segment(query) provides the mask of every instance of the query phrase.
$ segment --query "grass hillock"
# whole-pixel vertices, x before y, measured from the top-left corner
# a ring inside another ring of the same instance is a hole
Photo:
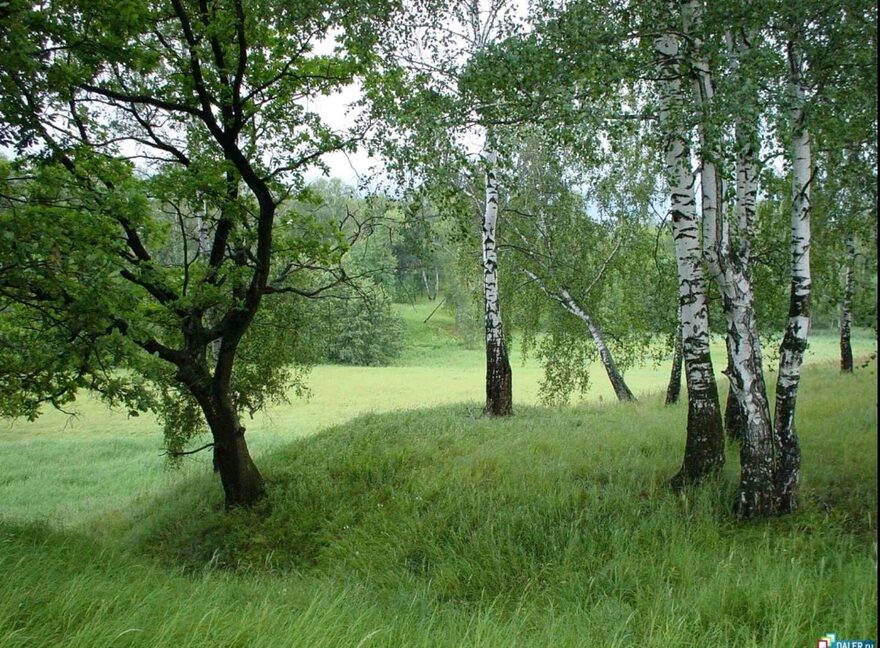
[[[798,419],[804,455],[802,508],[797,514],[767,521],[738,522],[729,515],[739,467],[733,447],[722,479],[676,497],[664,485],[681,460],[685,407],[663,407],[658,396],[642,403],[550,409],[523,407],[509,420],[484,419],[472,405],[364,416],[266,455],[261,462],[270,485],[269,499],[255,510],[223,513],[212,479],[192,486],[187,498],[156,502],[118,533],[136,552],[182,573],[283,582],[296,589],[315,582],[362,588],[369,604],[415,606],[418,626],[442,612],[469,612],[495,632],[527,617],[532,635],[559,645],[580,645],[574,638],[584,633],[604,636],[604,645],[681,645],[694,640],[707,645],[788,646],[805,644],[828,630],[852,636],[876,636],[876,364],[851,376],[840,376],[832,366],[810,368],[801,396]],[[387,611],[382,627],[412,624]]]
[[[478,404],[450,404],[482,393],[482,354],[453,344],[423,322],[428,313],[410,308],[408,326],[416,329],[409,353],[394,368],[317,367],[311,378],[314,395],[251,421],[248,434],[269,484],[269,497],[257,510],[225,513],[209,455],[194,455],[180,471],[166,471],[160,451],[159,425],[150,416],[131,420],[86,398],[76,422],[57,414],[0,431],[0,647],[581,646],[814,645],[817,636],[877,637],[876,360],[843,377],[831,363],[806,367],[798,406],[798,427],[803,445],[802,507],[794,516],[739,523],[729,515],[738,475],[737,448],[730,448],[725,473],[718,481],[675,497],[664,483],[677,470],[682,455],[686,405],[664,408],[657,391],[665,385],[667,367],[640,367],[628,374],[642,401],[633,405],[595,402],[608,390],[597,377],[589,403],[560,408],[534,408],[539,367],[516,365],[516,415],[506,421],[482,418]],[[813,362],[835,357],[837,339],[818,336],[810,343]],[[861,351],[873,349],[873,338],[861,338]],[[446,326],[440,311],[428,323]]]

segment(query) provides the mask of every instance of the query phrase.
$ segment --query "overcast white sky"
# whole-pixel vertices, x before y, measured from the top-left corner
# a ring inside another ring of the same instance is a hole
[[[340,92],[329,96],[323,96],[311,102],[309,107],[317,112],[326,124],[335,130],[342,131],[347,130],[354,121],[355,113],[351,105],[361,97],[358,86],[352,84]],[[329,168],[329,176],[341,179],[345,184],[357,185],[359,181],[372,173],[381,171],[382,164],[380,160],[370,157],[362,148],[354,153],[334,153],[323,156],[322,160]],[[324,176],[321,170],[314,168],[305,173],[305,179],[310,182]]]

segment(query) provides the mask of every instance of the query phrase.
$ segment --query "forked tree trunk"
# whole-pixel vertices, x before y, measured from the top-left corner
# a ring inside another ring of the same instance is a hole
[[[791,265],[791,280],[789,318],[781,345],[775,409],[775,432],[779,458],[776,483],[777,508],[781,513],[796,509],[796,492],[800,474],[801,454],[795,427],[795,409],[803,357],[806,348],[810,324],[811,273],[810,268],[810,219],[811,215],[810,188],[812,173],[811,142],[805,120],[804,107],[805,92],[802,77],[803,56],[798,42],[799,34],[788,43],[789,87],[791,98],[792,156]]]
[[[484,282],[486,349],[487,370],[486,375],[486,413],[493,416],[506,416],[512,413],[512,373],[503,332],[499,298],[497,262],[498,257],[497,248],[498,191],[496,164],[497,156],[494,150],[489,149],[486,154],[485,201],[482,228],[482,254]]]
[[[683,6],[684,24],[695,50],[693,88],[695,102],[701,113],[700,135],[701,178],[703,217],[703,241],[705,260],[720,291],[727,327],[728,373],[734,406],[745,419],[740,427],[741,483],[734,505],[737,514],[747,517],[772,514],[774,510],[774,440],[761,362],[760,343],[754,305],[754,292],[746,268],[747,260],[739,255],[749,244],[731,245],[729,224],[724,217],[720,176],[715,165],[718,144],[712,137],[707,111],[714,95],[713,81],[708,59],[703,55],[701,36],[704,5],[698,0],[692,0]],[[749,233],[740,231],[742,221],[748,221],[747,215],[739,213],[734,233],[739,241]],[[748,173],[739,174],[755,161],[739,159],[737,179],[744,182]],[[744,197],[754,192],[754,186],[739,186],[738,194]],[[737,122],[741,139],[743,123]],[[747,208],[745,204],[739,204],[740,211]],[[739,150],[738,156],[746,155],[746,151]]]
[[[685,125],[678,123],[677,108],[682,105],[680,43],[675,35],[667,34],[654,39],[654,47],[659,67],[660,101],[659,122],[665,137],[665,171],[671,190],[671,211],[679,284],[683,350],[688,393],[688,416],[685,455],[682,468],[672,481],[673,488],[700,481],[719,472],[724,464],[724,435],[717,388],[709,348],[709,331],[706,283],[702,267],[699,230],[694,193],[695,176],[691,170],[687,130]]]
[[[665,405],[669,406],[678,402],[680,396],[681,386],[681,377],[683,360],[682,343],[682,333],[680,321],[677,326],[677,330],[669,381],[666,392]]]
[[[754,124],[737,117],[735,125],[736,167],[735,197],[736,201],[732,226],[728,228],[729,242],[729,253],[735,262],[733,267],[738,268],[750,282],[752,277],[751,243],[754,233],[757,204],[757,183],[758,171],[756,159],[757,129]],[[731,376],[736,375],[737,369],[734,359],[736,340],[729,333],[726,339],[728,352],[728,376],[730,383],[725,414],[725,426],[729,440],[741,442],[746,432],[747,418],[744,406],[737,394]],[[739,73],[742,58],[747,55],[751,44],[756,37],[754,33],[735,39],[729,31],[725,36],[735,75]],[[759,331],[753,330],[750,338],[758,342],[751,351],[755,354],[753,361],[763,384],[763,366],[761,354]],[[766,401],[766,386],[759,387]]]
[[[854,287],[855,257],[855,246],[852,234],[846,236],[846,247],[847,261],[840,330],[840,350],[841,356],[840,365],[842,373],[852,373],[854,368],[851,341],[852,315],[852,306]]]
[[[599,353],[600,359],[615,393],[619,401],[633,401],[637,400],[625,381],[623,376],[618,368],[611,352],[604,340],[604,336],[600,328],[588,314],[584,311],[567,290],[563,289],[560,293],[561,301],[566,310],[580,319],[584,322]]]

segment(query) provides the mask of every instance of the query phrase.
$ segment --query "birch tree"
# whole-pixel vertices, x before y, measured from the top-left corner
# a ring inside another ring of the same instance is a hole
[[[722,141],[714,134],[711,111],[715,102],[715,90],[709,55],[705,51],[704,11],[700,0],[693,0],[682,6],[683,30],[690,38],[690,57],[693,68],[692,83],[693,100],[698,112],[699,149],[703,244],[706,263],[721,295],[727,328],[728,374],[733,398],[738,406],[734,411],[742,417],[740,440],[741,477],[740,490],[735,501],[735,510],[746,518],[775,511],[775,452],[769,405],[764,382],[758,327],[755,317],[755,296],[748,273],[750,222],[753,218],[756,190],[755,184],[756,168],[750,138],[745,135],[746,125],[742,117],[735,118],[738,149],[736,156],[736,219],[732,229],[726,218],[722,197],[722,177],[716,162],[722,160]],[[733,59],[743,54],[748,42],[744,36]]]
[[[683,87],[687,75],[683,68],[683,56],[681,38],[671,31],[655,37],[653,43],[657,66],[659,105],[659,126],[664,138],[665,173],[671,192],[670,209],[678,272],[683,352],[688,394],[687,438],[683,466],[673,480],[674,488],[699,481],[719,472],[724,463],[724,437],[717,389],[709,347],[709,327],[706,278],[703,271],[699,221],[694,187],[696,177],[691,167],[689,134],[685,114],[687,88]]]
[[[810,299],[812,287],[810,264],[810,186],[813,172],[810,134],[805,119],[804,60],[799,26],[794,28],[786,45],[788,66],[788,88],[790,105],[792,202],[791,213],[791,274],[789,316],[780,350],[781,354],[776,390],[775,419],[776,442],[780,452],[777,480],[778,507],[781,512],[795,509],[795,491],[798,484],[801,458],[799,444],[794,425],[794,416],[802,365],[810,323]]]
[[[844,290],[841,309],[840,340],[840,368],[842,373],[853,373],[853,358],[851,342],[852,322],[852,310],[856,254],[854,236],[848,235],[845,242],[846,250],[846,260],[844,284]]]
[[[509,361],[500,300],[498,264],[498,233],[501,196],[501,152],[498,148],[498,120],[488,83],[478,74],[469,73],[469,67],[487,48],[500,39],[514,18],[515,8],[508,0],[469,1],[453,0],[424,7],[414,4],[408,6],[407,25],[385,42],[384,52],[389,70],[388,79],[395,79],[371,90],[370,99],[375,115],[390,127],[376,138],[392,162],[399,165],[404,176],[420,175],[423,182],[441,193],[449,191],[451,183],[469,192],[471,200],[479,202],[482,282],[486,360],[486,391],[485,412],[495,417],[512,413],[512,372]],[[468,160],[468,149],[478,137],[481,142],[480,160],[476,164]],[[480,182],[447,182],[460,174],[480,175]],[[482,196],[478,197],[475,187],[481,189]]]
[[[649,352],[652,321],[648,313],[657,305],[643,293],[657,287],[645,273],[644,262],[653,239],[646,227],[650,204],[655,196],[654,166],[640,154],[638,148],[621,147],[622,151],[587,171],[578,171],[581,165],[576,156],[557,150],[534,128],[515,156],[514,183],[506,210],[509,231],[504,244],[512,251],[519,272],[527,277],[526,288],[515,302],[519,325],[524,329],[524,349],[536,347],[546,369],[541,393],[550,401],[565,401],[577,382],[584,386],[589,380],[589,368],[572,366],[583,359],[581,337],[585,337],[592,356],[600,362],[618,401],[637,400],[624,377],[624,369]],[[532,340],[538,330],[549,335],[542,341]],[[577,378],[566,383],[554,378],[564,374]],[[551,306],[547,309],[535,303],[536,296]],[[570,318],[578,325],[568,326]],[[567,314],[560,318],[555,311]]]

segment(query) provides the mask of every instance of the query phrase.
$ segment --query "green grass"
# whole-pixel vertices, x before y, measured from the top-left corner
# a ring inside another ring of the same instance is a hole
[[[159,426],[151,416],[129,417],[123,412],[110,412],[99,402],[84,395],[75,405],[77,418],[49,410],[35,423],[0,423],[0,515],[17,520],[45,521],[53,525],[92,526],[92,518],[108,516],[108,511],[125,511],[134,503],[164,489],[171,489],[205,470],[208,456],[191,457],[181,471],[169,472],[161,455],[163,444]],[[463,346],[454,335],[453,319],[441,309],[425,325],[424,321],[435,305],[399,306],[398,311],[405,321],[408,339],[406,351],[396,366],[375,368],[332,366],[315,366],[309,380],[310,398],[293,398],[290,405],[274,407],[247,422],[249,444],[257,458],[292,441],[365,414],[468,402],[476,412],[484,395],[484,351]],[[517,348],[512,349],[515,407],[537,404],[541,369],[534,361],[524,362]],[[644,397],[665,389],[669,369],[666,364],[635,367],[625,375],[635,394]],[[813,335],[806,360],[814,364],[837,358],[837,338],[830,335]],[[613,392],[599,366],[592,368],[591,390],[583,401],[593,403],[614,401]],[[876,341],[868,334],[860,331],[853,340],[857,357],[876,350]],[[713,347],[717,370],[723,369],[723,342],[717,339]],[[719,374],[724,394],[726,384]]]
[[[177,472],[164,468],[156,423],[148,417],[130,419],[85,399],[75,422],[57,414],[0,432],[0,646],[584,646],[808,646],[829,630],[843,637],[877,638],[876,361],[846,377],[826,362],[837,354],[833,336],[815,336],[799,402],[798,423],[803,449],[802,509],[795,515],[763,522],[738,523],[728,514],[739,468],[733,448],[722,480],[677,497],[663,487],[682,459],[685,408],[660,405],[667,367],[642,367],[628,376],[643,402],[621,406],[607,401],[611,391],[589,393],[587,404],[553,409],[534,407],[539,368],[514,361],[517,415],[504,421],[481,418],[482,353],[458,344],[443,313],[422,324],[431,307],[405,308],[410,347],[396,367],[369,369],[318,366],[311,377],[312,400],[274,409],[248,425],[252,445],[271,488],[267,502],[254,511],[226,514],[206,457],[195,458]],[[871,338],[858,339],[857,354],[873,350]]]

